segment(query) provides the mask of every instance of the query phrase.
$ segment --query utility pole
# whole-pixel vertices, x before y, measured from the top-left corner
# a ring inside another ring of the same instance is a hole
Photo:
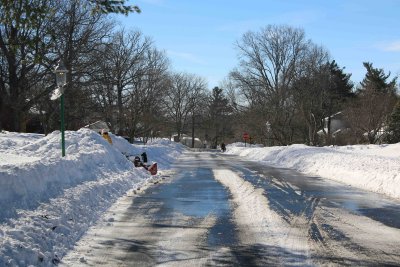
[[[194,138],[195,134],[194,136],[195,126],[194,127],[195,123],[195,110],[194,101],[194,97],[191,98],[192,102],[192,146],[190,147],[194,148],[195,139],[194,141],[195,136]]]
[[[195,134],[194,136],[195,125],[194,127],[195,121],[195,117],[194,112],[193,110],[192,119],[192,148],[194,148],[195,138],[194,140],[195,136],[194,138]]]

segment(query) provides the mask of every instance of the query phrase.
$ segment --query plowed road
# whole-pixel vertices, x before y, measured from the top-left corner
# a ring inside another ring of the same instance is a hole
[[[338,265],[362,266],[369,265],[400,265],[400,203],[380,195],[363,191],[316,177],[309,177],[287,170],[274,168],[219,153],[203,152],[187,152],[180,160],[173,172],[161,176],[158,182],[145,190],[141,189],[121,199],[106,215],[106,221],[95,226],[79,241],[75,249],[63,258],[62,264],[66,266],[258,266],[291,265],[303,266]]]

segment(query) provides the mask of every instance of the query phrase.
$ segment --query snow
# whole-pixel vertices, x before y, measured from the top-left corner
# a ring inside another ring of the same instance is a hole
[[[111,134],[112,146],[98,134],[88,129],[83,128],[78,131],[66,131],[66,157],[61,158],[60,132],[56,131],[46,136],[35,134],[27,134],[4,132],[0,133],[0,242],[0,266],[52,266],[58,263],[62,257],[101,216],[118,199],[132,190],[150,183],[153,178],[144,168],[135,168],[125,155],[139,155],[145,151],[150,161],[156,161],[160,172],[167,170],[183,150],[182,145],[163,140],[157,140],[146,146],[135,146],[128,143],[125,139]]]
[[[261,244],[267,247],[277,247],[284,248],[277,255],[280,259],[279,265],[290,265],[290,262],[284,262],[283,251],[304,255],[307,255],[306,259],[302,262],[297,262],[297,265],[311,266],[308,255],[309,250],[307,242],[307,235],[299,231],[295,228],[287,224],[281,217],[281,216],[271,209],[268,199],[264,195],[264,190],[260,188],[256,189],[252,184],[228,169],[218,169],[214,171],[214,177],[230,191],[235,208],[234,215],[234,219],[238,224],[239,235],[242,244],[249,246],[253,246]],[[289,242],[287,242],[289,235],[297,237]]]
[[[280,168],[290,168],[307,174],[314,175],[333,180],[366,190],[384,194],[393,198],[400,199],[400,143],[387,145],[359,145],[345,146],[311,147],[304,145],[299,145],[268,147],[244,147],[243,143],[235,143],[227,146],[227,153],[241,156],[247,159],[257,161]]]
[[[110,134],[114,144],[110,144],[98,134],[86,128],[75,131],[66,131],[66,157],[61,158],[60,131],[47,135],[4,132],[0,134],[0,266],[52,266],[58,263],[88,229],[98,221],[111,206],[137,188],[152,184],[154,179],[144,168],[135,168],[128,158],[146,152],[150,162],[157,162],[160,173],[168,172],[175,160],[180,156],[184,149],[182,145],[165,139],[154,140],[146,145],[131,145],[123,138]],[[241,143],[227,145],[227,153],[241,156],[247,159],[282,168],[291,168],[301,172],[333,180],[400,199],[400,144],[315,147],[296,145],[275,147],[247,146]],[[267,221],[281,230],[269,237],[259,235],[255,231],[253,237],[248,237],[249,243],[266,242],[268,237],[279,243],[280,237],[277,233],[285,233],[277,216],[273,214],[258,212],[259,217],[251,217],[247,211],[252,209],[247,204],[256,201],[260,210],[268,210],[269,203],[256,192],[248,199],[240,199],[240,195],[253,190],[250,184],[240,188],[236,186],[242,180],[225,170],[220,170],[215,173],[218,180],[229,188],[238,207],[237,212],[238,218],[246,218],[261,227]],[[301,250],[296,243],[290,249]],[[249,221],[245,220],[241,222],[244,228]]]

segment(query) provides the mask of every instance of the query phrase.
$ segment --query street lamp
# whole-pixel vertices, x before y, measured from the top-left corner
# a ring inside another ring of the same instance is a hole
[[[66,76],[68,72],[63,63],[61,59],[58,64],[55,68],[54,72],[56,76],[56,81],[58,88],[54,91],[52,96],[51,99],[54,100],[59,98],[60,96],[61,104],[61,109],[60,113],[61,119],[61,139],[62,153],[62,157],[66,156],[65,155],[65,132],[64,111],[64,94],[66,82]]]

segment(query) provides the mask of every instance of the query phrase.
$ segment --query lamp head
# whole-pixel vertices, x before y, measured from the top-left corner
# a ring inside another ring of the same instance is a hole
[[[56,78],[57,86],[61,87],[65,85],[66,85],[66,75],[68,72],[68,70],[66,69],[64,64],[63,63],[61,59],[58,64],[55,68],[54,73],[56,74]]]

